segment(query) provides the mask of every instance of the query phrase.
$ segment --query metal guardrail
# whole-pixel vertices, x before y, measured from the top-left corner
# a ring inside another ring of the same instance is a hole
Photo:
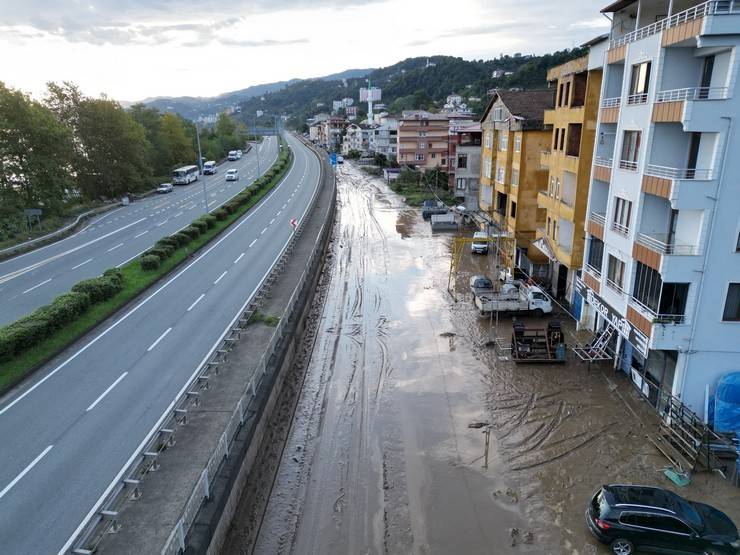
[[[621,160],[619,162],[619,168],[622,169],[630,171],[637,171],[637,161]]]
[[[643,174],[651,176],[670,179],[687,180],[710,180],[714,178],[712,169],[680,168],[676,168],[652,164],[647,164]]]
[[[629,235],[629,227],[614,221],[612,221],[610,227],[611,230],[616,232],[622,235],[627,236]]]
[[[685,315],[673,314],[660,314],[652,307],[644,303],[631,294],[629,298],[629,303],[636,307],[654,324],[665,324],[670,323],[677,324],[681,324],[685,323]]]
[[[608,278],[606,280],[606,284],[607,286],[621,295],[624,294],[623,287],[612,280]]]
[[[139,484],[144,475],[159,468],[158,457],[161,452],[174,444],[175,426],[187,424],[188,406],[200,405],[200,392],[209,388],[210,372],[218,375],[219,367],[254,313],[261,305],[267,293],[285,264],[313,211],[318,193],[318,187],[303,218],[271,269],[263,280],[254,296],[245,303],[226,329],[217,348],[213,349],[178,397],[153,428],[145,446],[126,469],[117,485],[111,490],[74,541],[69,552],[78,555],[86,555],[93,553],[103,535],[118,526],[116,520],[117,510],[125,500],[125,493],[130,492],[133,499],[140,497]],[[277,335],[285,326],[284,317],[294,307],[296,295],[295,290],[267,348],[234,411],[225,430],[191,494],[180,518],[170,535],[162,553],[177,553],[184,544],[185,537],[204,499],[209,496],[210,484],[238,430],[243,423],[250,403],[266,371],[266,365],[281,337]],[[305,283],[305,270],[298,285]],[[310,261],[315,257],[315,250]],[[172,544],[177,548],[172,551]]]
[[[658,253],[666,255],[699,255],[699,250],[698,245],[678,244],[661,240],[659,237],[653,236],[643,233],[638,233],[634,241]]]
[[[627,103],[629,105],[643,104],[647,102],[648,97],[647,93],[639,93],[637,94],[632,94],[628,96]]]
[[[675,27],[688,21],[695,20],[708,15],[727,15],[736,13],[740,13],[740,3],[733,0],[708,0],[708,1],[641,28],[628,33],[621,37],[611,40],[609,47],[611,49],[651,36],[669,28]]]
[[[602,99],[600,106],[603,108],[606,108],[619,107],[621,103],[621,97],[614,97],[612,98],[608,98]]]
[[[729,98],[729,91],[728,87],[690,87],[688,88],[683,88],[660,91],[657,93],[655,103],[690,100],[721,100]]]
[[[590,274],[598,279],[600,279],[601,275],[601,271],[595,267],[587,263],[584,264],[585,268]]]
[[[594,165],[601,167],[610,168],[610,170],[613,166],[613,159],[596,156],[595,158],[594,156]]]
[[[605,213],[603,213],[591,212],[589,218],[596,223],[601,225],[604,226],[605,224]]]

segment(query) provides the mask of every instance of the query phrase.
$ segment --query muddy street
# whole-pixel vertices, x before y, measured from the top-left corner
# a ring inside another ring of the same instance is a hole
[[[472,257],[466,250],[457,279],[458,302],[447,293],[451,234],[432,235],[428,225],[378,178],[371,178],[348,163],[338,169],[339,208],[323,308],[316,324],[316,337],[282,456],[268,458],[275,467],[274,479],[265,479],[266,511],[258,523],[249,522],[254,539],[241,541],[239,517],[224,553],[430,553],[548,553],[580,554],[608,552],[591,538],[582,519],[589,494],[601,483],[624,481],[670,486],[659,471],[667,464],[644,438],[654,416],[627,382],[609,369],[575,363],[571,352],[565,365],[516,366],[489,346],[492,338],[510,335],[511,319],[502,318],[493,330],[488,320],[479,318],[465,292],[470,274],[493,273],[492,255]],[[714,504],[740,521],[737,491],[712,476],[698,475],[680,494]],[[488,428],[491,433],[487,468],[484,453]],[[573,342],[573,327],[568,322],[568,343]]]

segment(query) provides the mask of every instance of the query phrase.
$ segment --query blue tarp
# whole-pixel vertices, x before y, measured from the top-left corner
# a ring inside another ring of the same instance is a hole
[[[714,419],[714,430],[717,432],[735,432],[740,437],[740,372],[732,372],[722,377],[718,385],[715,396]]]

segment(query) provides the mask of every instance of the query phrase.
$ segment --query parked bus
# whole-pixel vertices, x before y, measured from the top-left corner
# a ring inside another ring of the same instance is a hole
[[[194,165],[190,165],[179,168],[173,171],[172,178],[173,184],[178,185],[185,185],[197,180],[198,178],[198,167]]]

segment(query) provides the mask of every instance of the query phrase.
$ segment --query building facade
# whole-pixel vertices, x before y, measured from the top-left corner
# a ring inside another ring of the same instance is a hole
[[[613,23],[603,65],[603,77],[586,226],[586,254],[577,288],[583,301],[581,324],[614,334],[615,364],[630,375],[634,383],[658,409],[665,394],[673,394],[702,416],[706,400],[723,374],[740,368],[740,178],[740,128],[736,119],[740,113],[740,91],[737,78],[740,37],[740,5],[729,2],[622,0],[602,10],[611,14]]]
[[[398,122],[398,164],[414,167],[424,170],[439,168],[446,170],[449,150],[448,137],[449,120],[447,116],[418,110],[404,111]]]
[[[551,291],[556,298],[571,300],[573,291],[573,280],[583,261],[584,229],[601,82],[603,49],[595,48],[594,55],[600,62],[589,70],[589,56],[582,57],[550,69],[547,75],[548,82],[555,93],[555,108],[545,111],[544,118],[545,125],[552,129],[549,148],[541,153],[540,159],[542,166],[548,169],[547,189],[538,192],[538,206],[545,210],[545,225],[537,229],[534,246],[549,258]],[[604,43],[608,39],[604,37],[600,42]]]
[[[384,155],[389,159],[396,159],[398,154],[398,121],[397,117],[386,113],[382,113],[376,116],[376,120],[379,124],[374,127],[374,133],[371,139],[371,150]]]
[[[511,243],[505,255],[510,264],[515,264],[536,277],[546,276],[549,269],[547,257],[538,250],[530,248],[536,237],[536,231],[544,222],[544,210],[538,207],[538,192],[547,189],[547,170],[540,166],[540,153],[550,145],[551,132],[544,127],[544,112],[554,106],[554,91],[549,89],[524,91],[495,91],[481,120],[483,140],[479,194],[479,205],[500,231],[507,233],[515,238],[515,244]]]
[[[449,155],[449,184],[450,192],[469,210],[478,210],[478,186],[480,178],[481,144],[482,131],[480,123],[470,123],[465,125],[451,125],[449,133],[450,150]]]

